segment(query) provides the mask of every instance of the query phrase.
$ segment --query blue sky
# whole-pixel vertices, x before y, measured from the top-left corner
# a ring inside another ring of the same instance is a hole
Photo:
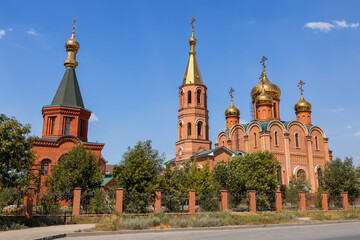
[[[214,144],[218,133],[225,127],[224,112],[231,102],[228,93],[231,86],[235,89],[234,98],[235,104],[241,111],[241,120],[250,121],[250,90],[257,84],[262,68],[259,62],[264,54],[268,59],[267,74],[270,80],[278,85],[282,91],[280,106],[281,120],[295,120],[294,105],[299,99],[299,91],[296,86],[300,79],[306,82],[303,95],[313,106],[312,119],[314,124],[323,128],[329,140],[329,146],[335,157],[353,156],[356,165],[360,165],[360,109],[359,105],[360,33],[359,1],[70,1],[6,1],[1,4],[0,27],[0,112],[32,125],[32,134],[41,137],[43,120],[41,113],[42,106],[51,103],[65,70],[63,63],[66,57],[64,44],[71,34],[73,17],[77,19],[76,37],[80,44],[77,60],[79,64],[77,74],[85,106],[97,116],[98,120],[90,123],[88,140],[106,143],[103,154],[110,164],[118,163],[128,146],[132,146],[139,140],[152,139],[154,147],[170,159],[174,156],[177,131],[178,88],[181,84],[187,62],[189,49],[188,40],[191,34],[190,21],[192,17],[196,18],[197,57],[203,80],[208,89],[208,106],[210,113],[210,137]]]

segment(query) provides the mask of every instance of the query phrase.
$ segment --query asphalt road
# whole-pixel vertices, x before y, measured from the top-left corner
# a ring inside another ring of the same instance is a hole
[[[355,222],[353,223],[341,223],[321,225],[290,226],[286,227],[269,227],[261,228],[239,229],[215,230],[184,231],[174,232],[158,232],[144,233],[122,234],[95,236],[81,236],[65,239],[72,240],[86,240],[101,239],[108,240],[112,239],[131,240],[139,239],[144,240],[160,240],[164,239],[179,240],[191,239],[202,240],[227,240],[234,239],[239,240],[243,239],[260,240],[266,239],[267,240],[311,240],[315,239],[340,240],[360,240],[360,222]]]

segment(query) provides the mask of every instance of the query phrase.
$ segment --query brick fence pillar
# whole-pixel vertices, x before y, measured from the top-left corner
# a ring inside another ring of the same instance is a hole
[[[349,205],[348,198],[348,194],[349,193],[345,192],[340,193],[342,194],[342,200],[343,208],[344,210],[348,209]]]
[[[33,208],[35,193],[35,188],[33,187],[29,187],[27,191],[26,198],[26,214],[25,212],[26,218],[32,218],[33,214]]]
[[[154,210],[155,213],[161,212],[161,189],[156,189],[155,191],[155,195]]]
[[[221,190],[221,207],[223,211],[226,210],[228,210],[228,191],[226,190]]]
[[[305,192],[299,192],[299,205],[300,211],[306,211],[306,197]]]
[[[195,190],[189,190],[189,214],[194,215],[195,213]]]
[[[278,191],[276,191],[275,194],[275,200],[276,210],[277,212],[281,212],[282,210],[282,192]]]
[[[123,211],[123,188],[116,188],[116,201],[115,210],[116,212],[121,214]]]
[[[250,190],[248,191],[249,193],[249,208],[250,212],[254,212],[255,214],[256,210],[256,191],[254,190]]]
[[[326,192],[322,192],[321,194],[322,204],[322,210],[324,211],[328,211],[328,203],[327,194]]]
[[[80,205],[81,193],[81,189],[79,186],[78,188],[74,188],[74,192],[73,205],[73,216],[75,216],[75,217],[80,215]]]

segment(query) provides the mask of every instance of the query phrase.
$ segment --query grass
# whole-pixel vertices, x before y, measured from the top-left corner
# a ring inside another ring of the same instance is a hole
[[[311,221],[341,220],[360,219],[360,209],[350,209],[348,210],[339,210],[326,212],[318,211],[297,212],[295,211],[273,212],[251,213],[239,213],[228,211],[209,213],[199,213],[195,215],[175,215],[159,213],[146,216],[113,215],[99,218],[94,231],[113,231],[127,229],[138,229],[161,228],[175,228],[198,227],[211,227],[237,225],[250,225],[273,224],[287,223],[304,222],[298,219],[300,217],[309,217]]]
[[[63,218],[45,217],[28,219],[23,217],[3,217],[5,218],[0,218],[0,231],[5,231],[14,230],[25,229],[31,227],[47,226],[60,224],[63,223]]]

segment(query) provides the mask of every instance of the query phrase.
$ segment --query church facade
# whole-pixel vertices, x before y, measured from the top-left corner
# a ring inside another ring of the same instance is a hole
[[[75,20],[72,35],[65,45],[67,53],[67,58],[64,62],[66,69],[64,75],[51,104],[42,108],[43,122],[43,126],[42,137],[35,141],[33,149],[36,153],[35,167],[40,167],[42,170],[41,184],[45,182],[47,178],[51,173],[51,168],[58,163],[62,156],[72,149],[76,145],[80,143],[93,152],[98,159],[100,166],[105,175],[106,162],[100,154],[105,144],[99,143],[88,142],[88,125],[91,112],[85,108],[76,75],[75,68],[79,65],[75,58],[80,46],[75,37]]]
[[[313,192],[319,188],[319,183],[325,163],[332,160],[331,152],[328,147],[328,139],[322,129],[311,122],[311,104],[304,99],[303,92],[304,82],[300,81],[298,86],[301,91],[299,102],[295,104],[295,119],[290,121],[281,120],[280,109],[280,104],[281,91],[279,87],[268,79],[266,72],[265,57],[261,61],[263,68],[259,83],[252,89],[250,94],[253,110],[253,120],[247,124],[239,123],[240,111],[234,106],[232,94],[235,90],[230,89],[231,101],[230,107],[225,112],[226,130],[219,133],[214,148],[210,148],[212,144],[209,140],[209,131],[206,87],[203,82],[196,59],[194,29],[189,41],[190,45],[189,59],[182,84],[179,88],[178,137],[176,144],[175,159],[171,160],[173,166],[182,166],[184,161],[196,159],[200,168],[209,159],[211,169],[216,163],[227,160],[233,156],[260,151],[271,151],[282,166],[277,172],[279,183],[287,185],[292,175],[298,176],[304,173],[311,184]]]

